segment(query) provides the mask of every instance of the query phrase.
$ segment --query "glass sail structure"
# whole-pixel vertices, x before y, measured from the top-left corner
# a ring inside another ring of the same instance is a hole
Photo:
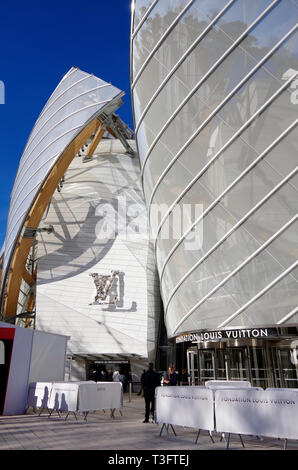
[[[142,179],[155,246],[155,253],[160,279],[167,332],[171,337],[191,331],[276,325],[282,326],[297,325],[298,316],[297,211],[297,109],[298,66],[297,43],[297,2],[293,0],[205,0],[166,0],[152,1],[136,0],[133,4],[131,35],[131,84],[137,144],[140,158]]]
[[[36,232],[44,212],[50,201],[51,197],[69,164],[80,148],[98,129],[102,123],[98,118],[101,114],[104,120],[122,104],[121,98],[124,94],[121,90],[89,73],[84,72],[77,68],[72,68],[62,79],[48,100],[37,120],[32,130],[21,158],[11,195],[5,242],[1,254],[1,311],[4,318],[14,316],[17,311],[17,303],[22,304],[17,295],[24,281],[27,287],[34,283],[34,273],[29,266]]]

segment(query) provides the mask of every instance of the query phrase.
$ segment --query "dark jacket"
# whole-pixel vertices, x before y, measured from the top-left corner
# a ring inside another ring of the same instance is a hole
[[[168,379],[169,383],[164,383],[164,384],[169,386],[173,386],[177,385],[178,379],[178,374],[175,372],[171,374],[167,374],[166,379],[167,381]]]
[[[141,381],[141,382],[144,392],[153,390],[157,387],[160,386],[160,377],[158,373],[153,370],[148,370],[142,374]]]

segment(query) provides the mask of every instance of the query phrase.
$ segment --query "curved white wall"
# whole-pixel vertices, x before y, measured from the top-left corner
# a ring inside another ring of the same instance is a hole
[[[159,314],[159,287],[152,247],[148,238],[147,213],[140,181],[140,172],[138,159],[129,157],[118,140],[102,140],[90,161],[84,163],[82,157],[76,157],[68,168],[61,192],[56,191],[46,218],[43,222],[44,226],[53,225],[54,233],[41,232],[38,237],[38,273],[36,295],[36,327],[41,330],[69,335],[68,353],[74,355],[93,355],[97,357],[107,355],[128,357],[133,354],[146,360],[154,360]],[[118,295],[118,304],[89,305],[94,302],[96,291],[91,273],[110,274],[112,270],[119,270],[120,274],[107,301],[112,301],[116,291]],[[114,216],[117,223],[115,235],[107,231],[107,224],[113,222]],[[137,222],[140,231],[133,236],[133,228]],[[130,145],[134,147],[135,143],[129,140]],[[129,218],[125,217],[128,212]]]
[[[136,0],[132,25],[131,52],[131,76],[137,140],[142,169],[143,184],[151,222],[154,226],[156,258],[160,277],[167,329],[169,336],[192,330],[284,324],[297,324],[297,275],[297,106],[298,68],[297,45],[297,2],[290,0],[192,0],[164,0],[152,1]],[[172,234],[176,227],[175,211],[184,209],[187,205],[200,206],[201,211],[186,218],[181,235]],[[155,226],[154,211],[157,204],[161,209],[161,222]],[[191,234],[201,239],[189,248]]]

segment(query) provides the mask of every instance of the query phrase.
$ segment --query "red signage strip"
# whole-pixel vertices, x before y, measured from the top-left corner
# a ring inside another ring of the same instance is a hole
[[[1,328],[0,326],[0,340],[3,339],[14,339],[15,332],[15,328]]]

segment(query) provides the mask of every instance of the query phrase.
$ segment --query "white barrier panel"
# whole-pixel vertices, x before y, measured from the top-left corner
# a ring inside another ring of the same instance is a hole
[[[217,386],[219,387],[214,386],[211,388],[209,389],[212,390],[214,399],[215,401],[215,392],[218,390],[246,390],[253,391],[251,390],[258,391],[263,391],[265,390],[261,387],[237,387],[236,385],[234,386],[230,385],[232,386]]]
[[[182,386],[178,387],[160,387],[156,388],[156,422],[177,425],[210,431],[214,431],[214,403],[212,390],[195,386]]]
[[[52,389],[52,382],[34,382],[29,385],[28,395],[27,406],[32,407],[48,408]]]
[[[48,408],[52,410],[66,411],[73,412],[77,411],[78,407],[78,390],[81,382],[55,382],[52,386],[52,390],[49,402]]]
[[[234,381],[222,380],[211,380],[205,382],[205,387],[208,388],[216,388],[214,389],[223,388],[228,388],[226,387],[233,388],[231,387],[240,388],[247,388],[251,387],[251,383],[248,381],[232,380]]]
[[[257,391],[249,388],[245,390],[237,390],[233,389],[227,390],[217,390],[215,393],[215,404],[216,430],[220,432],[262,436],[289,439],[298,439],[298,392],[289,390],[285,391]]]
[[[79,410],[83,412],[99,410],[110,409],[121,409],[123,406],[123,397],[122,384],[119,382],[99,382],[97,383],[91,382],[79,385],[78,406]]]
[[[292,391],[298,391],[298,388],[289,388],[291,389],[287,388],[266,388],[266,391],[283,391],[287,392]]]

